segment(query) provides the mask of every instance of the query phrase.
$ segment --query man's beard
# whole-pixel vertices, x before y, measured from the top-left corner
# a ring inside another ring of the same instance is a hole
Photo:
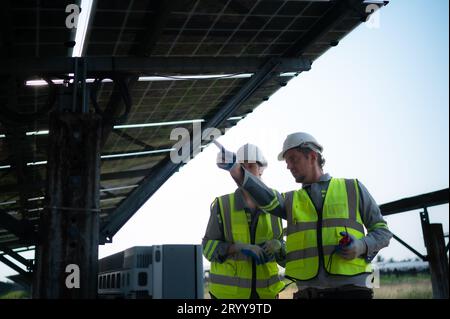
[[[301,176],[295,177],[296,182],[299,183],[303,183],[306,177],[307,176],[302,175]]]

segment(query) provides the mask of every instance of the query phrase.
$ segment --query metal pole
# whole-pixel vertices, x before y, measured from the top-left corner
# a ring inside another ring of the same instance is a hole
[[[97,297],[99,216],[100,207],[99,203],[100,149],[101,121],[97,114],[89,114],[53,112],[50,117],[50,126],[47,180],[47,206],[41,218],[39,242],[36,253],[36,271],[33,298],[47,298],[92,299]]]
[[[82,94],[82,103],[81,101],[82,107],[82,113],[88,113],[89,109],[89,96],[88,85],[86,84],[87,76],[87,60],[85,59],[80,60],[82,67],[82,80],[81,84]]]
[[[421,254],[416,250],[401,239],[397,236],[394,234],[393,233],[393,238],[397,240],[397,241],[408,249],[416,255],[421,259],[424,261],[427,261],[427,256],[424,256]]]
[[[438,299],[449,299],[449,267],[448,260],[445,249],[445,243],[442,224],[430,224],[427,209],[425,208],[423,212],[420,213],[425,244],[427,251],[427,258],[429,262],[431,277],[433,294],[433,298]]]

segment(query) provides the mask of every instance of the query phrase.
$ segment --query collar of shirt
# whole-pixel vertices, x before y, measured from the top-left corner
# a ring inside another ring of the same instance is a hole
[[[321,175],[318,182],[320,183],[321,182],[325,182],[331,180],[332,177],[331,176],[329,173],[324,173],[326,174]],[[306,188],[311,186],[313,184],[302,184],[302,188]]]

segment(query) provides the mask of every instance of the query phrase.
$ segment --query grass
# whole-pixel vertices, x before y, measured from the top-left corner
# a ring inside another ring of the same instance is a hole
[[[381,274],[380,279],[380,285],[396,284],[403,283],[408,283],[420,281],[427,280],[431,282],[431,279],[430,274],[424,273],[420,273],[415,275],[406,274],[402,274],[398,276],[396,276],[392,274]]]
[[[393,275],[381,275],[380,282],[380,288],[374,289],[374,299],[432,299],[432,288],[430,274],[420,274],[416,276],[406,275],[395,276]]]
[[[30,298],[29,294],[27,292],[18,290],[19,291],[12,291],[5,294],[1,296],[0,295],[0,299],[26,299]]]

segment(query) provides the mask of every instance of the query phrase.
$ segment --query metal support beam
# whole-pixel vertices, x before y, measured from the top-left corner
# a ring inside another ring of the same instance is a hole
[[[35,247],[33,246],[25,246],[27,247],[23,247],[17,248],[13,251],[17,253],[23,252],[35,250]],[[5,253],[4,252],[0,252],[0,255],[5,255]],[[4,245],[6,244],[1,243]],[[9,242],[8,244],[10,244]]]
[[[27,219],[28,215],[27,210],[29,206],[29,202],[26,200],[30,197],[28,192],[29,188],[25,186],[31,179],[31,175],[29,171],[29,167],[27,165],[27,159],[32,157],[32,150],[31,141],[26,138],[25,132],[18,127],[14,127],[12,125],[7,128],[6,141],[11,154],[12,168],[11,168],[16,176],[17,184],[17,188],[19,195],[19,203],[20,201],[19,211],[22,219]]]
[[[83,58],[73,58],[74,70],[74,82],[72,86],[73,90],[72,95],[72,112],[87,113],[89,109],[89,98],[88,88],[86,84],[87,74],[87,60]]]
[[[433,294],[433,298],[438,299],[449,299],[449,265],[447,255],[445,251],[445,244],[442,224],[430,224],[427,209],[425,208],[420,214],[425,244],[427,251],[427,255],[430,267]]]
[[[424,261],[427,261],[428,259],[428,257],[421,254],[416,250],[412,247],[402,240],[397,236],[394,234],[393,233],[393,238],[395,239],[412,252]]]
[[[49,206],[44,210],[40,220],[40,241],[36,251],[36,272],[33,293],[34,298],[96,298],[97,292],[99,218],[100,206],[99,200],[100,196],[100,159],[99,146],[101,130],[101,120],[98,115],[92,114],[67,113],[53,112],[50,117],[50,124],[47,189],[46,197]],[[66,271],[73,272],[73,278],[79,278],[79,287],[76,286],[77,279],[70,280]],[[76,267],[68,270],[67,266]]]
[[[380,210],[384,216],[413,210],[417,209],[421,209],[425,207],[430,207],[449,203],[449,188],[441,190],[420,195],[403,199],[380,205]]]
[[[101,194],[101,199],[108,198],[114,198],[120,196],[124,196],[122,195],[117,195],[111,192],[107,191],[102,191]],[[105,187],[101,186],[100,185],[100,189],[103,190],[105,189]]]
[[[185,163],[173,163],[169,157],[153,170],[153,173],[146,177],[136,189],[123,201],[111,215],[108,223],[101,226],[100,243],[111,242],[112,237],[147,200],[147,199],[155,193],[167,179],[177,171]],[[202,126],[204,132],[209,128],[218,127],[225,121],[260,87],[270,78],[272,77],[280,62],[278,59],[271,59],[265,63],[257,73],[253,75],[241,89],[223,106],[221,110]],[[200,146],[201,136],[193,136],[193,143],[191,140],[185,141],[184,147],[188,147],[193,152],[198,151],[195,145]]]
[[[103,173],[100,177],[101,181],[106,181],[110,180],[123,179],[133,178],[147,176],[151,171],[150,167],[147,169],[141,169],[124,171],[107,173]],[[0,186],[0,193],[14,193],[18,192],[18,188],[17,184],[8,184],[6,185]],[[26,186],[30,190],[34,190],[44,188],[46,183],[42,180],[37,181],[27,184]]]
[[[9,59],[0,61],[0,74],[21,74],[26,76],[47,74],[56,76],[68,73],[75,73],[76,64],[73,61],[77,59],[86,63],[88,67],[87,72],[87,77],[103,76],[114,73],[134,74],[163,75],[186,74],[192,75],[199,74],[212,74],[211,70],[214,70],[213,74],[248,73],[253,73],[257,72],[266,59],[262,58],[208,57],[192,57],[188,58],[180,57],[154,57],[150,58],[144,57],[89,57],[77,58],[57,57],[47,58],[43,57],[41,58],[26,58]],[[279,62],[274,70],[276,72],[298,72],[310,69],[310,61],[302,58],[279,58]]]
[[[33,225],[29,221],[25,220],[19,220],[9,215],[6,211],[0,210],[0,226],[6,229],[17,237],[18,237],[21,242],[26,243],[31,245],[35,243],[37,239],[34,229]]]
[[[33,266],[33,261],[25,258],[13,250],[4,245],[0,244],[0,250],[4,252],[4,254],[6,254],[13,258],[20,263],[26,267],[28,271],[32,270]]]
[[[116,160],[129,159],[141,157],[152,156],[160,156],[165,154],[160,152],[152,153],[148,153],[140,154],[138,153],[146,152],[150,152],[157,151],[157,149],[156,149],[151,146],[149,148],[143,149],[132,150],[125,152],[127,153],[107,152],[103,153],[102,156],[109,156],[113,155],[115,157],[112,157],[102,158],[102,162],[107,161],[112,161]],[[129,155],[132,154],[135,153],[134,155]],[[169,151],[165,152],[168,153]]]
[[[27,281],[31,283],[33,274],[29,272],[26,271],[2,255],[0,255],[0,262],[1,262],[8,266],[20,274],[24,276],[27,280]]]

